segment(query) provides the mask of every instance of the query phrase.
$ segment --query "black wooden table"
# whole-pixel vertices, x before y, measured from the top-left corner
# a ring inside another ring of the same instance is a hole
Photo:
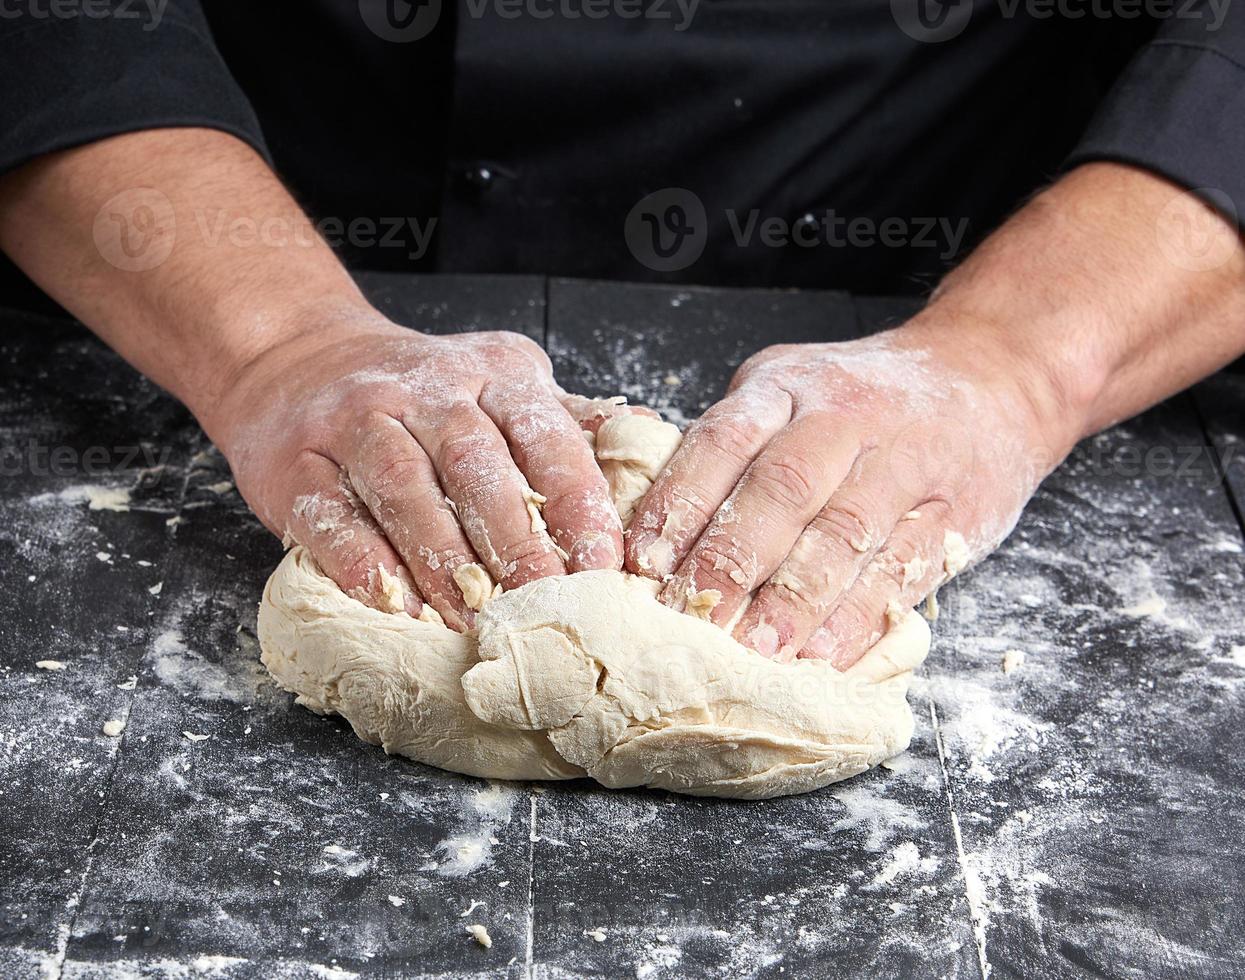
[[[888,766],[813,795],[761,803],[698,800],[645,791],[609,792],[588,784],[491,784],[382,755],[339,722],[298,709],[261,671],[253,625],[262,584],[281,554],[230,485],[228,469],[187,414],[73,323],[9,314],[0,318],[0,779],[0,977],[637,976],[1224,976],[1245,974],[1245,789],[1245,613],[1242,609],[1245,385],[1227,374],[1085,444],[1047,481],[1002,551],[944,590],[933,650],[910,698],[919,722],[911,750]],[[378,305],[399,321],[436,331],[517,328],[546,344],[564,386],[590,394],[625,394],[685,421],[706,407],[745,355],[769,343],[856,337],[906,313],[907,304],[826,294],[686,289],[523,278],[364,279]],[[486,924],[495,944],[485,950],[466,934],[467,923]],[[1000,661],[1013,648],[1027,655],[1022,668],[1005,674]],[[119,739],[100,733],[110,718],[126,722]],[[64,671],[36,669],[39,660],[63,661]]]

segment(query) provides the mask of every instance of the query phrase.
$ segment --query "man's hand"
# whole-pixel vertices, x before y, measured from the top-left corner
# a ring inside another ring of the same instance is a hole
[[[710,616],[721,625],[730,624],[755,590],[755,596],[733,629],[741,643],[767,656],[787,660],[800,656],[825,658],[842,667],[854,662],[886,629],[888,608],[914,605],[969,561],[989,551],[1006,535],[1038,481],[1069,447],[1068,438],[1049,431],[1037,409],[1048,396],[1029,389],[1005,351],[957,351],[955,331],[923,322],[861,342],[771,347],[748,360],[738,371],[726,396],[692,427],[675,457],[641,505],[628,533],[628,563],[643,574],[669,578],[661,598],[678,608],[693,593],[714,589],[722,595]]]
[[[230,462],[243,496],[273,533],[307,546],[320,565],[344,590],[381,609],[393,604],[393,579],[403,582],[406,611],[418,616],[421,597],[456,629],[471,625],[474,616],[454,575],[466,564],[483,565],[493,580],[510,589],[538,577],[620,565],[623,534],[606,485],[580,428],[561,402],[545,352],[526,337],[508,332],[429,338],[375,316],[322,324],[266,351],[236,379],[223,405],[207,422]]]
[[[885,629],[890,608],[911,605],[1004,538],[1038,481],[1082,437],[1131,415],[1184,387],[1245,351],[1245,253],[1235,227],[1197,197],[1143,171],[1111,163],[1082,166],[1024,207],[943,283],[923,313],[896,331],[860,342],[770,348],[742,365],[727,396],[698,422],[637,511],[625,543],[628,568],[667,581],[662,599],[678,608],[703,589],[722,593],[711,618],[728,626],[755,589],[755,596],[733,629],[740,642],[770,657],[821,656],[841,667],[854,663]]]
[[[622,532],[603,478],[571,410],[590,428],[598,407],[565,397],[552,381],[548,360],[535,344],[513,333],[434,339],[397,326],[372,309],[321,238],[309,235],[207,234],[206,228],[300,229],[308,221],[255,150],[220,132],[176,128],[132,133],[47,156],[0,179],[0,246],[44,288],[137,367],[186,403],[229,459],[244,496],[274,533],[305,544],[339,585],[382,609],[421,613],[421,596],[453,627],[469,626],[473,615],[453,574],[469,563],[483,565],[465,583],[478,600],[496,580],[506,586],[565,571],[620,565]],[[548,498],[541,518],[538,494]]]

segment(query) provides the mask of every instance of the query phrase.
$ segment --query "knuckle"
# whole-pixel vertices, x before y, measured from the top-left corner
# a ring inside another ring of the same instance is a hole
[[[476,429],[447,437],[440,445],[438,453],[438,468],[444,475],[459,482],[475,483],[492,471],[497,469],[495,442],[488,434]]]
[[[393,414],[374,408],[368,408],[361,414],[356,430],[361,436],[371,441],[377,441],[392,438],[395,434],[409,436],[403,422]]]
[[[750,590],[756,585],[757,565],[755,557],[745,554],[742,548],[729,542],[712,540],[699,547],[693,556],[695,581],[697,589],[716,588],[726,594]]]
[[[545,413],[541,415],[531,415],[511,427],[511,433],[523,455],[530,461],[541,463],[563,462],[568,465],[581,460],[591,466],[588,445],[577,430],[572,430],[569,423],[563,424],[562,420]]]
[[[753,463],[748,476],[748,485],[782,510],[800,510],[816,496],[820,475],[814,462],[805,457],[793,454],[764,456]]]
[[[350,415],[361,417],[366,417],[375,412],[377,388],[371,385],[352,383],[346,389],[341,398],[340,406]]]
[[[288,471],[292,484],[305,489],[298,492],[308,492],[320,483],[325,469],[326,459],[324,455],[314,449],[307,447],[297,452],[290,461]]]
[[[663,512],[666,516],[665,520],[676,519],[675,540],[684,541],[694,535],[697,535],[714,516],[715,510],[701,490],[693,486],[671,486]]]
[[[546,520],[551,525],[582,525],[590,528],[597,527],[607,530],[618,530],[620,526],[618,515],[612,504],[605,484],[591,481],[580,481],[572,485],[551,488],[541,509]]]
[[[878,537],[878,531],[869,509],[861,502],[842,498],[826,506],[812,521],[812,526],[822,535],[847,552],[861,554],[868,550]]]
[[[533,535],[529,535],[515,541],[507,543],[500,548],[498,554],[501,561],[510,573],[503,576],[503,583],[521,584],[534,579],[554,574],[561,570],[561,563],[545,542]]]
[[[740,367],[739,371],[744,374],[753,372],[762,367],[774,361],[782,358],[793,350],[793,345],[778,344],[769,346],[747,358]]]
[[[881,613],[874,610],[871,596],[857,592],[846,596],[828,625],[828,629],[835,639],[839,647],[857,647],[869,640],[875,632],[880,636],[883,617]]]
[[[524,334],[514,331],[499,330],[482,332],[476,336],[481,338],[492,347],[499,350],[517,350],[540,351],[540,346]]]
[[[709,420],[695,427],[689,435],[689,440],[695,445],[704,445],[716,454],[735,460],[744,461],[751,458],[757,438],[758,428],[755,423],[743,419],[731,418],[718,418]]]
[[[888,548],[877,556],[871,567],[871,580],[884,591],[887,596],[897,596],[902,590],[906,574],[904,561],[900,559],[896,553]]]
[[[887,545],[885,555],[879,558],[890,557],[899,567],[924,556],[920,542],[905,537],[895,536]]]
[[[544,364],[548,363],[547,355],[537,342],[521,333],[505,331],[492,331],[480,335],[484,342],[486,352],[502,360],[512,359],[517,355]]]
[[[369,548],[360,548],[353,551],[340,562],[339,567],[341,579],[338,584],[348,591],[359,587],[369,594],[374,571],[380,563],[380,556]]]
[[[362,476],[364,484],[369,493],[382,499],[400,492],[407,491],[426,481],[428,476],[425,461],[412,454],[402,453],[388,456],[378,461],[369,471],[365,471]]]
[[[758,598],[762,603],[762,610],[774,619],[779,617],[803,621],[815,619],[824,606],[822,593],[807,590],[798,583],[784,576],[781,569],[771,580],[764,596]]]

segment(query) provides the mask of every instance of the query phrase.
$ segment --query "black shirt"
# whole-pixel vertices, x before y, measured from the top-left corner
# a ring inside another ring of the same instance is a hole
[[[836,287],[861,292],[919,292],[1034,191],[1071,164],[1103,159],[1134,163],[1200,192],[1229,213],[1245,201],[1245,13],[1224,0],[721,0],[312,0],[286,3],[201,0],[64,0],[59,17],[51,0],[0,0],[0,172],[45,153],[123,132],[162,126],[208,126],[232,133],[264,152],[348,263],[380,269],[533,273],[716,284]]]

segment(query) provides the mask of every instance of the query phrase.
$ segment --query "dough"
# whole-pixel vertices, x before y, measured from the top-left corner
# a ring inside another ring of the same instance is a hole
[[[461,635],[432,620],[376,611],[341,592],[301,546],[293,548],[264,588],[258,623],[263,662],[279,683],[313,712],[342,714],[369,743],[441,768],[493,779],[562,779],[589,776],[610,788],[645,785],[689,794],[760,798],[808,791],[864,771],[906,749],[914,723],[905,698],[911,670],[925,658],[930,630],[914,611],[893,609],[890,629],[858,663],[843,673],[823,661],[772,662],[748,650],[715,625],[664,606],[655,599],[658,583],[610,570],[543,579],[482,601],[475,631]],[[622,415],[601,424],[594,445],[619,509],[628,515],[680,441],[676,427],[642,415]],[[717,598],[703,594],[691,607],[702,616]]]

